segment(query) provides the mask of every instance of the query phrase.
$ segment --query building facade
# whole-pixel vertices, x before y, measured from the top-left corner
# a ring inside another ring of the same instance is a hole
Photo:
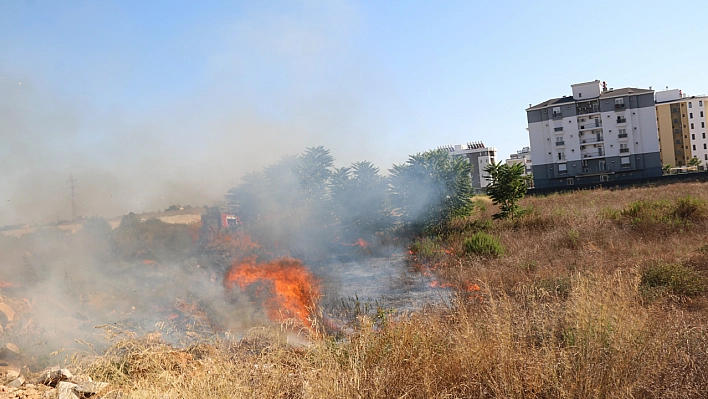
[[[524,147],[520,150],[517,150],[516,154],[510,154],[510,158],[506,160],[506,164],[510,166],[517,164],[524,164],[524,176],[532,175],[532,159],[530,147]]]
[[[496,148],[492,147],[485,147],[482,142],[471,142],[465,145],[454,145],[439,147],[450,152],[453,157],[464,157],[467,161],[473,165],[473,169],[471,177],[472,185],[475,190],[480,191],[484,190],[491,182],[487,174],[484,169],[489,163],[496,163]]]
[[[596,81],[571,85],[573,95],[549,100],[527,109],[528,128],[533,162],[532,168],[535,188],[566,186],[661,176],[662,170],[653,90],[633,88],[608,89],[606,84]]]
[[[697,158],[704,165],[708,159],[708,140],[706,136],[706,103],[708,99],[705,95],[699,96],[688,96],[678,89],[655,92],[655,96],[658,131],[661,151],[660,152],[662,164],[677,167],[687,166],[691,158]]]

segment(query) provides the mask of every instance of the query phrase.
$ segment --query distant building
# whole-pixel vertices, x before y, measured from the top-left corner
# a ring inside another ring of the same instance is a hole
[[[533,173],[532,168],[532,158],[531,154],[530,147],[524,147],[520,150],[517,150],[516,154],[511,154],[509,159],[506,160],[506,164],[511,166],[515,164],[524,164],[524,175],[530,175]]]
[[[481,191],[491,183],[484,169],[489,163],[496,163],[496,148],[492,147],[486,147],[480,140],[479,142],[471,142],[464,145],[452,145],[439,147],[450,152],[455,157],[463,157],[474,166],[471,177],[473,189]]]
[[[698,158],[703,163],[708,161],[708,140],[706,136],[706,103],[708,99],[705,95],[699,96],[689,96],[677,89],[656,92],[655,96],[658,131],[661,151],[661,162],[676,167],[686,166],[691,158]]]
[[[662,172],[653,90],[633,88],[608,89],[606,84],[596,81],[571,85],[573,95],[552,99],[530,107],[526,110],[533,163],[532,167],[535,187],[540,188],[661,176]]]

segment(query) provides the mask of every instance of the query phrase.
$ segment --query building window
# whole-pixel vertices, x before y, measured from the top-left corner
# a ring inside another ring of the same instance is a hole
[[[704,117],[704,115],[703,111],[700,111],[700,117]]]
[[[557,152],[558,160],[565,160],[565,156],[564,153],[560,152],[558,154]]]
[[[621,165],[622,167],[626,167],[630,166],[630,157],[621,157]]]
[[[703,145],[704,150],[705,149],[708,149],[708,147],[706,146],[708,146],[705,142]]]
[[[689,113],[689,118],[692,119],[693,118],[693,114],[691,113]]]
[[[708,154],[704,154],[704,159],[707,160],[708,160]]]
[[[695,140],[695,134],[692,134],[692,140]]]
[[[701,122],[701,127],[704,128],[705,128],[705,122]]]
[[[697,150],[696,149],[696,147],[695,143],[692,147],[693,151]]]
[[[691,129],[694,129],[694,123],[691,123]]]
[[[699,101],[699,107],[702,107],[703,105],[703,101],[701,101],[703,100]]]
[[[559,167],[559,172],[567,172],[567,165],[563,163],[564,164],[560,164],[558,165]]]
[[[567,185],[574,185],[574,179],[572,178],[567,178]]]
[[[681,144],[681,141],[677,139],[676,142],[676,144]]]
[[[688,108],[692,108],[692,102],[689,102],[688,104]]]
[[[561,107],[553,107],[553,115],[554,117],[559,116],[561,116]]]
[[[702,133],[702,138],[705,139],[706,137],[706,133],[704,133],[706,132]]]
[[[674,118],[673,121],[676,125],[678,123],[678,119],[676,118]]]

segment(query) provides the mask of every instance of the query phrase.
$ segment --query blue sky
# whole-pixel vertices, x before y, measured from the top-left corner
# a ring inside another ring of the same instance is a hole
[[[591,3],[560,1],[437,2],[393,1],[201,1],[4,1],[0,6],[0,225],[69,217],[66,183],[71,173],[79,182],[78,201],[80,214],[114,216],[128,212],[163,209],[172,204],[210,205],[238,182],[242,175],[311,146],[323,145],[332,152],[338,166],[369,159],[384,171],[410,155],[443,145],[480,140],[499,149],[502,158],[528,144],[524,109],[530,104],[571,93],[570,84],[599,79],[611,87],[680,88],[690,94],[708,93],[708,1],[596,1]]]

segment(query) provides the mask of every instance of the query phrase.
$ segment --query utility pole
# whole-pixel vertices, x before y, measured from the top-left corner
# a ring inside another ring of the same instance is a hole
[[[72,175],[71,173],[69,182],[70,184],[70,192],[72,211],[72,221],[76,221],[76,213],[75,192],[75,184],[76,180],[73,177],[73,173]]]

